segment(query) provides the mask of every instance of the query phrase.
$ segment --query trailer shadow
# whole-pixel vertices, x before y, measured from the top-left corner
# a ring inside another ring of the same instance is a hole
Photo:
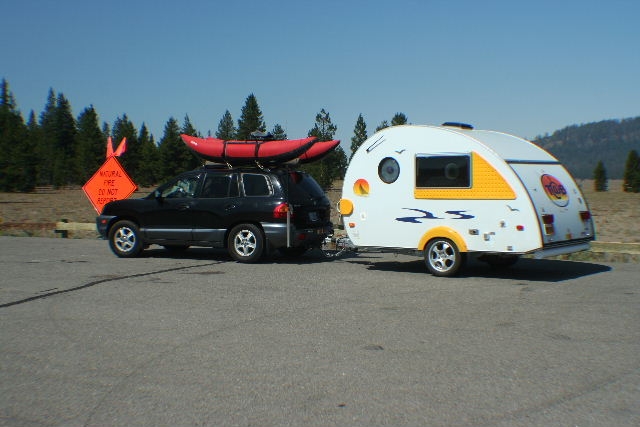
[[[521,259],[513,266],[506,268],[493,268],[486,264],[475,260],[470,260],[460,272],[457,277],[461,278],[470,277],[479,278],[555,282],[561,282],[610,271],[612,267],[600,264],[582,261]],[[429,274],[423,261],[421,259],[414,261],[386,261],[364,260],[351,260],[350,262],[367,265],[368,269],[374,271],[392,271],[425,275]]]
[[[559,282],[606,272],[612,270],[610,266],[584,261],[556,260],[545,259],[539,260],[525,258],[520,260],[514,265],[507,268],[493,268],[484,263],[471,258],[459,273],[457,277],[463,278],[468,277],[495,279],[520,280],[550,282]],[[300,256],[288,256],[277,253],[268,254],[260,263],[267,264],[286,264],[299,265],[336,262],[336,260],[365,266],[367,270],[429,275],[423,260],[417,257],[413,260],[406,260],[390,261],[388,257],[375,253],[366,253],[346,252],[336,257],[329,257],[319,250],[311,250]],[[225,249],[216,249],[200,247],[194,247],[180,252],[170,251],[158,246],[153,246],[142,253],[142,257],[176,259],[187,259],[226,262],[235,262],[228,254]]]

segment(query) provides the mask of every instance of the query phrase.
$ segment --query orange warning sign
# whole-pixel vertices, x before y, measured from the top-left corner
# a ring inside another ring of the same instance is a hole
[[[131,195],[137,188],[115,156],[110,156],[105,162],[91,178],[83,185],[83,190],[89,199],[96,211],[100,214],[105,204],[111,201],[125,199]]]

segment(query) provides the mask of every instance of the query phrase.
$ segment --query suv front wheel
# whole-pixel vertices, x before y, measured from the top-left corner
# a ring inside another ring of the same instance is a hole
[[[249,263],[253,263],[259,261],[262,256],[264,249],[264,239],[263,234],[260,228],[252,224],[242,224],[233,228],[229,234],[228,239],[228,251],[231,257],[238,262]]]
[[[122,220],[113,225],[109,231],[109,243],[112,250],[118,257],[124,258],[135,257],[139,255],[143,248],[139,233],[139,230],[136,224],[130,221]]]

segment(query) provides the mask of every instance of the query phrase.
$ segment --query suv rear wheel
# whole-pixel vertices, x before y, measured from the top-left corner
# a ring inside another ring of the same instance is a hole
[[[228,236],[228,251],[231,257],[238,262],[249,263],[253,263],[259,261],[262,256],[264,249],[264,238],[260,228],[252,224],[241,224],[232,229]]]

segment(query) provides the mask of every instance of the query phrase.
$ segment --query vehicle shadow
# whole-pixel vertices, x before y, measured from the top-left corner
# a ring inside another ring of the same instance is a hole
[[[182,250],[168,250],[160,246],[152,245],[141,253],[140,257],[146,258],[187,259],[226,262],[236,262],[231,258],[226,249],[219,248],[199,247],[192,247]],[[328,256],[318,249],[312,249],[298,256],[281,254],[278,250],[264,255],[259,263],[266,264],[274,263],[279,264],[311,264],[325,262],[331,262],[337,259],[348,259],[356,256],[356,252],[346,252],[336,256]]]
[[[580,261],[522,258],[515,265],[505,268],[495,268],[471,258],[456,277],[477,277],[495,279],[559,282],[606,272],[612,270],[610,266],[584,261]],[[322,251],[315,249],[298,256],[285,255],[276,251],[265,256],[260,263],[265,264],[282,264],[301,265],[333,262],[339,260],[350,263],[364,265],[370,271],[384,271],[425,275],[429,274],[423,260],[418,257],[410,261],[403,260],[389,261],[389,258],[377,253],[364,253],[348,251],[335,257],[325,255]],[[152,246],[144,251],[141,256],[151,258],[182,259],[202,260],[224,262],[235,262],[224,249],[197,247],[193,247],[183,251],[170,251],[158,246]]]
[[[168,250],[159,246],[152,246],[143,251],[140,256],[142,258],[155,258],[178,259],[186,259],[227,262],[231,262],[233,261],[226,251],[227,250],[204,247],[191,247],[187,249],[179,251],[175,250]]]
[[[575,279],[591,275],[603,273],[612,270],[610,266],[588,262],[580,261],[555,260],[545,259],[537,260],[533,259],[520,259],[515,265],[505,268],[495,268],[476,260],[470,260],[467,264],[459,273],[457,277],[477,277],[495,279],[521,280],[532,281],[557,282]],[[347,261],[366,265],[368,269],[374,271],[393,271],[420,274],[429,274],[423,260],[417,257],[416,261],[396,261],[354,260]]]

